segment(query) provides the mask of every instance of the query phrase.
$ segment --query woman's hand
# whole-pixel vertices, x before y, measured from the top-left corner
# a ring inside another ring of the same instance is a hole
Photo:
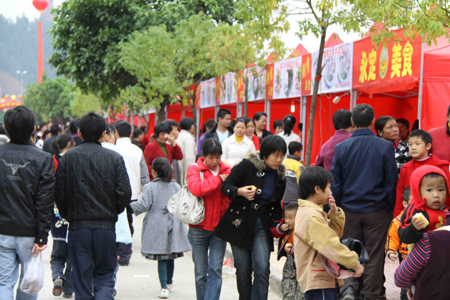
[[[250,201],[254,200],[254,196],[256,192],[256,190],[252,188],[254,187],[249,185],[250,186],[245,186],[238,189],[237,194],[238,196],[242,196],[246,198],[246,199]]]

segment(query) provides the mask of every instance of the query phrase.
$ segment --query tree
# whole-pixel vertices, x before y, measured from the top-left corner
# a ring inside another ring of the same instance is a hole
[[[83,94],[80,89],[76,89],[73,93],[73,98],[70,104],[71,115],[73,116],[80,117],[89,112],[93,111],[101,114],[102,110],[99,98],[92,94]]]
[[[38,121],[47,121],[51,118],[53,122],[60,122],[70,117],[71,115],[70,103],[74,98],[75,87],[67,78],[59,77],[53,80],[49,79],[44,73],[44,76],[41,84],[36,83],[34,84],[29,84],[24,98],[24,104],[32,109]]]

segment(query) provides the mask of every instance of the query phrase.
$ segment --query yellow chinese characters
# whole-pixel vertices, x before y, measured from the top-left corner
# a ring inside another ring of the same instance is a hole
[[[410,77],[412,74],[412,62],[413,48],[410,42],[408,41],[403,49],[402,53],[404,61],[403,69],[402,73],[402,77],[406,76],[408,74]]]
[[[375,74],[376,69],[375,62],[376,64],[377,57],[377,53],[375,49],[372,49],[369,55],[369,63],[370,65],[368,77],[368,81],[375,80],[376,80],[376,72]]]
[[[401,54],[402,46],[399,44],[394,44],[394,46],[392,48],[392,53],[393,51],[392,58],[391,77],[391,79],[395,77],[395,76],[400,77],[401,73],[402,62],[402,58]]]
[[[361,83],[363,83],[368,80],[367,68],[368,64],[367,53],[364,51],[363,50],[362,54],[360,70],[360,74],[359,81]]]

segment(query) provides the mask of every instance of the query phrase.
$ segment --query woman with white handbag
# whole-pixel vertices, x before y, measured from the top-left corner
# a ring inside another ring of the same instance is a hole
[[[205,216],[203,222],[196,225],[190,224],[188,235],[192,248],[192,255],[195,266],[195,276],[197,300],[219,300],[220,296],[222,281],[222,268],[226,245],[225,241],[213,235],[213,231],[229,205],[229,199],[220,192],[222,183],[227,177],[230,172],[230,167],[221,161],[222,149],[221,145],[216,139],[206,139],[202,145],[202,156],[198,159],[196,164],[189,166],[187,172],[187,183],[189,191],[195,196],[203,198]]]

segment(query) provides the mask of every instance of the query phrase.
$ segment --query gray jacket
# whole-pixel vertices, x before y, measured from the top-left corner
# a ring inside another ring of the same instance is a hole
[[[154,255],[161,254],[166,254],[179,253],[191,250],[191,246],[187,237],[187,229],[183,222],[169,213],[167,209],[167,204],[170,198],[180,190],[180,186],[173,180],[165,182],[157,178],[143,187],[142,196],[139,200],[130,204],[135,216],[145,212],[147,213],[143,221],[142,238],[141,236],[142,246],[141,251],[143,255],[150,254]]]

